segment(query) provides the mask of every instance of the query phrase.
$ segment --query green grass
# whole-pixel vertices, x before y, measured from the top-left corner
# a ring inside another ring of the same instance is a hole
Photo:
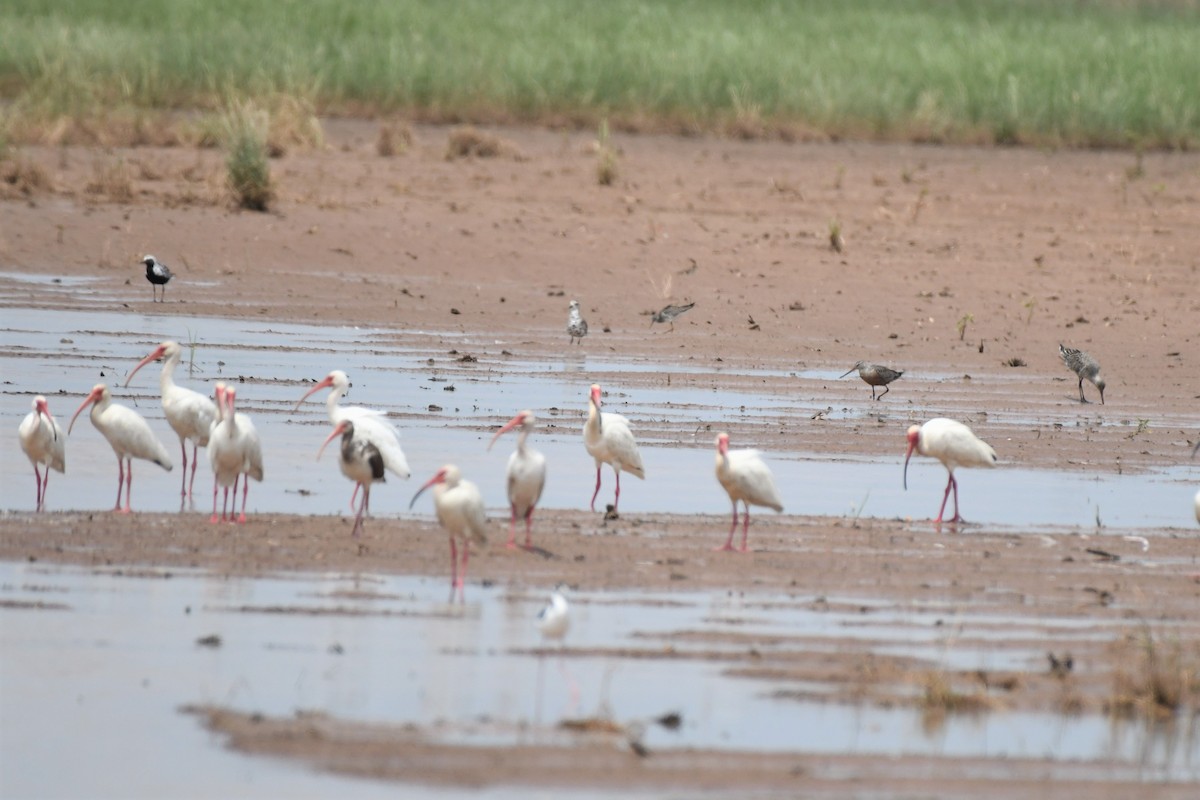
[[[15,101],[8,113],[34,118],[110,113],[113,108],[221,108],[232,99],[282,93],[310,99],[323,113],[405,113],[436,120],[562,122],[593,126],[606,117],[616,126],[762,133],[814,131],[834,136],[951,141],[1164,147],[1195,146],[1200,140],[1200,7],[1195,0],[1136,2],[1129,0],[900,0],[753,2],[654,0],[533,0],[424,2],[396,0],[8,0],[0,6],[0,95]]]

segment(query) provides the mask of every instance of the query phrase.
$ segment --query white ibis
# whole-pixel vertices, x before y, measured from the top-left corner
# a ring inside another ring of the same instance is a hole
[[[340,450],[340,468],[343,474],[351,480],[356,482],[356,494],[359,487],[363,492],[363,498],[359,505],[352,535],[357,537],[362,528],[364,511],[369,501],[370,486],[374,482],[385,482],[385,470],[383,458],[378,449],[369,441],[356,437],[355,423],[347,418],[338,423],[319,449],[317,456],[318,460],[329,442],[340,435],[342,439]]]
[[[616,513],[620,494],[620,474],[624,470],[643,480],[645,476],[642,460],[627,419],[621,415],[602,411],[601,388],[597,383],[590,386],[588,418],[583,426],[583,435],[586,449],[596,462],[596,486],[591,502],[592,512],[601,484],[601,466],[607,462],[615,471],[616,485],[613,509]]]
[[[122,513],[131,513],[132,458],[137,458],[153,462],[169,472],[173,467],[168,452],[164,444],[156,438],[148,423],[141,415],[129,408],[112,402],[110,390],[102,383],[95,386],[74,414],[68,427],[69,434],[77,417],[87,407],[91,404],[90,418],[94,426],[108,441],[117,456],[119,469],[117,502],[113,510]],[[126,503],[122,510],[120,503],[123,483],[125,487]]]
[[[934,418],[919,426],[914,424],[907,431],[908,444],[904,470],[904,488],[907,488],[906,477],[909,460],[914,450],[920,454],[938,459],[946,467],[949,476],[943,499],[936,522],[941,524],[946,503],[952,489],[954,493],[954,515],[951,522],[960,522],[957,493],[957,483],[953,471],[958,467],[993,467],[997,459],[994,449],[978,438],[966,425],[946,418]]]
[[[845,377],[853,372],[857,371],[861,379],[872,388],[872,400],[880,399],[890,391],[888,384],[899,378],[903,375],[903,371],[894,369],[881,365],[858,361],[852,368],[839,377]],[[876,397],[874,389],[879,386],[883,386],[885,390]]]
[[[727,493],[732,503],[732,523],[726,543],[715,550],[728,551],[734,550],[732,543],[738,520],[738,501],[744,504],[743,536],[740,552],[747,552],[748,528],[750,517],[749,507],[754,505],[772,508],[777,512],[782,512],[783,506],[771,472],[760,456],[759,452],[753,449],[729,450],[729,434],[720,432],[716,440],[717,451],[715,472],[718,480]]]
[[[141,260],[145,267],[145,277],[152,285],[153,298],[156,302],[158,298],[157,287],[162,286],[163,301],[165,302],[165,287],[174,275],[168,267],[160,262],[152,255],[147,255]]]
[[[246,520],[245,508],[247,501],[249,478],[261,483],[264,476],[261,442],[253,423],[247,415],[236,411],[236,387],[228,386],[225,392],[227,417],[232,420],[234,447],[241,460],[239,471],[242,476],[243,496],[241,511],[237,521],[243,524]],[[236,487],[233,498],[236,502]],[[232,522],[232,507],[229,514]]]
[[[347,374],[341,370],[333,370],[323,379],[306,392],[292,410],[296,410],[305,399],[323,388],[331,388],[326,403],[330,421],[336,425],[345,418],[355,422],[355,436],[372,444],[379,452],[384,461],[385,469],[403,479],[409,478],[411,474],[405,455],[401,447],[399,434],[395,427],[386,421],[382,412],[358,406],[340,406],[339,401],[348,391],[351,385]],[[351,500],[352,506],[358,490],[357,486]]]
[[[531,410],[522,410],[495,434],[488,447],[488,451],[501,435],[516,428],[520,429],[517,447],[508,460],[506,471],[507,481],[507,494],[511,511],[509,536],[506,544],[507,548],[515,548],[515,522],[518,516],[523,517],[526,525],[526,548],[532,547],[531,536],[532,515],[544,489],[546,477],[546,461],[543,454],[527,446],[526,439],[535,426],[537,420]]]
[[[211,427],[216,419],[217,408],[213,401],[201,393],[177,385],[174,380],[174,372],[181,360],[182,348],[177,342],[168,340],[163,342],[137,364],[126,379],[124,386],[128,387],[135,374],[146,364],[162,359],[163,363],[160,381],[163,410],[169,424],[179,438],[183,471],[181,487],[181,498],[192,495],[198,462],[197,453],[198,447],[207,446]],[[186,446],[189,440],[193,445],[191,476],[189,482]]]
[[[51,468],[65,474],[65,436],[49,410],[45,396],[37,395],[32,402],[32,410],[19,425],[18,432],[21,447],[33,466],[36,480],[36,511],[44,510],[45,493]],[[46,465],[46,475],[43,481],[38,465]]]
[[[486,544],[486,517],[483,499],[476,485],[462,478],[460,470],[455,465],[445,465],[417,491],[410,502],[410,510],[420,495],[429,487],[434,486],[434,500],[438,522],[449,533],[452,568],[452,588],[462,589],[466,578],[469,556],[469,546],[472,541],[481,546]],[[462,540],[461,574],[458,568],[456,539]]]
[[[1084,379],[1090,382],[1099,390],[1101,404],[1104,404],[1105,381],[1100,374],[1100,364],[1086,352],[1059,344],[1060,357],[1065,365],[1077,376],[1081,403],[1087,403],[1082,386]]]
[[[228,512],[229,491],[232,486],[235,506],[236,502],[237,484],[240,477],[243,460],[239,445],[235,419],[228,411],[228,404],[226,396],[227,386],[222,382],[218,382],[214,389],[216,402],[217,418],[211,427],[207,451],[210,464],[214,474],[213,503],[213,511],[209,522],[216,523],[219,519],[223,521],[231,518]],[[224,487],[224,500],[220,518],[216,511],[218,487]]]
[[[588,327],[586,320],[582,318],[578,301],[574,299],[570,301],[568,321],[566,329],[569,335],[571,344],[581,344],[583,338],[587,335]]]

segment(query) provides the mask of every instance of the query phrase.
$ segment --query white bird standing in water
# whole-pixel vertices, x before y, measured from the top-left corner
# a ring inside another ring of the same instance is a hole
[[[562,657],[565,637],[570,627],[570,609],[565,593],[567,588],[565,584],[559,584],[552,593],[550,601],[539,613],[536,620],[536,626],[544,641],[556,641],[559,647],[559,670],[568,686],[571,701],[570,709],[577,708],[579,700],[579,686],[566,667]],[[545,651],[539,651],[538,690],[538,707],[534,717],[540,720],[541,688],[543,683],[542,672],[542,659]]]
[[[569,314],[567,326],[567,331],[569,335],[571,344],[582,343],[582,339],[587,335],[588,327],[586,320],[581,317],[580,306],[577,300],[571,300],[569,306]]]
[[[960,521],[957,493],[957,482],[953,471],[958,467],[993,467],[998,459],[994,449],[977,437],[966,425],[946,418],[934,418],[919,426],[914,424],[907,431],[908,445],[904,469],[904,488],[907,489],[906,475],[909,461],[914,450],[920,454],[938,459],[946,467],[949,477],[936,523],[942,523],[946,503],[952,489],[954,494],[954,515],[950,522],[954,523]]]
[[[35,472],[36,488],[36,511],[44,511],[45,495],[51,468],[65,474],[65,435],[49,410],[45,396],[37,395],[32,402],[32,410],[19,425],[18,432],[21,447],[33,466]],[[39,470],[39,464],[47,467],[44,481]]]
[[[618,508],[620,492],[620,474],[624,470],[643,480],[645,476],[642,460],[628,420],[620,414],[602,412],[601,387],[594,383],[590,388],[588,417],[583,428],[585,447],[596,463],[596,484],[590,507],[594,511],[594,503],[601,486],[601,466],[606,463],[614,469],[616,480],[616,487],[613,508],[614,514]]]
[[[149,425],[141,415],[129,408],[112,402],[110,390],[102,383],[95,386],[74,414],[68,427],[68,436],[78,415],[91,404],[90,418],[94,426],[107,440],[117,456],[119,469],[117,499],[113,511],[124,513],[131,513],[132,458],[137,458],[151,461],[169,472],[173,467],[167,449],[155,436]],[[123,510],[120,503],[123,483],[127,502]]]
[[[123,384],[127,388],[133,377],[144,365],[163,358],[160,386],[164,413],[169,424],[180,439],[182,466],[181,498],[192,495],[198,462],[197,453],[198,447],[208,446],[209,432],[217,416],[217,409],[213,401],[201,393],[177,385],[174,380],[174,372],[181,360],[182,348],[177,342],[168,340],[163,342],[135,366]],[[188,461],[186,447],[188,440],[193,443],[192,467],[190,481],[187,473]]]
[[[729,434],[721,433],[717,436],[716,477],[729,496],[732,503],[732,523],[726,543],[715,550],[730,551],[734,549],[732,543],[738,520],[738,501],[744,504],[743,536],[740,552],[747,552],[748,528],[750,518],[749,505],[754,505],[772,508],[777,512],[782,512],[783,506],[771,472],[760,456],[759,452],[753,449],[729,450]]]
[[[235,444],[241,459],[240,473],[242,474],[243,496],[241,511],[237,520],[240,524],[246,522],[245,508],[247,500],[249,479],[252,478],[258,482],[262,482],[264,475],[261,442],[253,423],[247,415],[236,411],[236,387],[229,386],[226,390],[226,411],[232,419],[236,433]],[[229,514],[232,518],[232,507]]]
[[[546,478],[546,461],[544,455],[526,444],[527,437],[536,425],[536,418],[531,410],[522,410],[495,434],[488,447],[489,451],[501,435],[516,428],[520,429],[517,447],[508,460],[506,472],[506,488],[511,511],[509,536],[506,544],[507,548],[515,548],[515,522],[519,515],[526,523],[526,548],[532,548],[531,529],[533,512],[543,492]]]
[[[293,410],[298,409],[301,403],[311,395],[324,388],[331,388],[326,403],[330,421],[336,425],[346,418],[355,423],[355,438],[371,443],[380,453],[386,469],[402,479],[408,479],[411,474],[405,455],[401,447],[400,436],[396,428],[386,420],[383,412],[359,406],[340,406],[339,401],[348,391],[351,385],[347,374],[341,370],[333,370],[323,379],[306,392],[295,405]],[[357,484],[351,501],[352,507],[359,488]],[[369,502],[364,508],[369,513]]]
[[[206,451],[214,475],[213,506],[210,524],[230,519],[228,509],[230,488],[232,487],[235,507],[236,503],[237,484],[240,478],[243,460],[237,444],[233,418],[229,415],[226,397],[226,383],[218,382],[214,388],[216,418],[210,428],[209,439]],[[224,500],[220,517],[218,517],[216,507],[217,503],[218,487],[224,487]]]
[[[417,491],[410,502],[410,510],[420,495],[429,487],[434,486],[434,501],[438,522],[449,534],[452,568],[452,589],[463,589],[467,572],[471,541],[480,546],[486,545],[486,514],[482,497],[476,485],[462,478],[460,470],[455,465],[445,465]],[[456,540],[462,539],[461,572],[459,571]]]
[[[1060,343],[1059,348],[1060,356],[1064,363],[1079,378],[1080,403],[1087,403],[1082,386],[1083,381],[1087,380],[1095,385],[1100,394],[1101,404],[1104,404],[1105,381],[1100,374],[1100,364],[1086,352],[1076,349],[1066,347]]]
[[[319,449],[317,456],[318,460],[329,442],[339,435],[343,438],[340,447],[340,469],[345,476],[356,483],[356,489],[361,488],[363,492],[363,498],[358,507],[352,536],[358,536],[363,526],[363,515],[369,500],[370,485],[374,482],[385,482],[385,469],[382,456],[377,448],[367,440],[356,437],[355,423],[347,418],[338,423]],[[354,510],[352,499],[351,510]]]

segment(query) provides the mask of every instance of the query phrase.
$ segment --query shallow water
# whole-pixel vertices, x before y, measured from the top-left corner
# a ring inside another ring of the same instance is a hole
[[[530,442],[547,455],[551,473],[542,503],[547,508],[585,508],[595,481],[594,465],[579,441],[588,385],[598,376],[660,368],[646,362],[572,353],[559,361],[535,361],[506,356],[481,356],[478,362],[459,363],[455,336],[229,319],[4,308],[0,354],[0,427],[15,429],[37,392],[47,395],[52,411],[64,427],[94,382],[113,385],[115,399],[142,412],[167,446],[177,466],[170,475],[144,461],[135,464],[134,510],[178,511],[181,462],[177,439],[163,418],[158,391],[159,364],[146,365],[127,389],[119,388],[137,362],[164,338],[199,342],[175,374],[178,383],[206,392],[218,379],[238,383],[240,408],[252,414],[264,445],[266,481],[251,486],[248,512],[345,513],[352,487],[340,474],[333,445],[318,464],[316,452],[329,430],[321,391],[295,413],[290,409],[311,384],[335,367],[347,370],[354,384],[347,402],[386,410],[400,428],[414,479],[406,483],[393,477],[373,491],[372,510],[376,517],[403,514],[415,489],[443,463],[454,462],[480,486],[494,517],[505,518],[504,467],[516,439],[510,434],[486,451],[493,431],[521,407],[535,408],[541,426]],[[713,386],[681,385],[624,390],[609,380],[607,408],[630,416],[641,435],[648,482],[624,476],[621,508],[628,513],[728,513],[728,501],[712,477],[712,425],[727,419],[775,419],[797,407],[793,397],[755,388],[758,370],[687,366],[688,375],[713,375]],[[960,471],[960,498],[968,520],[991,525],[1032,526],[1191,527],[1190,502],[1200,467],[1191,465],[1139,474],[1096,476],[1004,466],[993,471]],[[790,514],[927,519],[935,516],[946,474],[938,462],[917,458],[910,467],[908,492],[901,485],[903,448],[876,458],[779,451],[766,453]],[[83,413],[69,439],[67,475],[54,474],[46,499],[50,510],[109,509],[117,494],[113,452]],[[33,506],[34,480],[14,437],[6,437],[12,457],[0,460],[3,507],[25,510]],[[202,450],[192,511],[211,510],[211,476]],[[612,500],[613,476],[606,466],[598,505]],[[423,500],[415,512],[429,514],[432,504]]]
[[[960,607],[878,608],[865,619],[853,598],[829,598],[830,610],[814,611],[811,597],[731,595],[723,592],[658,594],[611,592],[573,595],[568,647],[602,655],[539,658],[541,643],[532,621],[545,596],[471,585],[466,606],[448,605],[443,579],[330,574],[258,579],[221,579],[189,571],[93,572],[0,562],[0,651],[8,654],[0,664],[0,737],[4,796],[177,796],[181,794],[327,796],[338,790],[369,798],[384,790],[379,784],[311,774],[306,768],[229,753],[179,706],[209,704],[285,717],[297,710],[322,711],[350,720],[416,725],[447,741],[504,744],[554,740],[553,724],[562,717],[609,714],[623,724],[677,711],[685,723],[674,733],[649,724],[644,741],[651,749],[679,747],[879,755],[926,754],[1103,762],[1108,775],[1151,781],[1200,780],[1200,742],[1182,732],[1173,738],[1139,724],[1117,724],[1099,716],[998,712],[975,716],[950,716],[942,726],[926,729],[916,711],[775,698],[776,692],[808,687],[727,676],[725,669],[750,645],[719,639],[691,646],[730,654],[730,661],[624,657],[622,650],[688,650],[678,633],[851,638],[878,652],[902,652],[938,665],[970,669],[1040,668],[1047,648],[1116,634],[1110,623],[1053,618],[1021,621],[1006,632],[1046,643],[1027,653],[954,642],[962,633],[982,642],[998,620]],[[13,607],[20,602],[58,604],[67,608],[37,610]],[[197,638],[220,635],[218,648],[198,647]],[[579,686],[578,706],[571,701],[568,679]],[[61,769],[63,753],[72,753],[72,769]],[[196,776],[183,792],[179,775]]]

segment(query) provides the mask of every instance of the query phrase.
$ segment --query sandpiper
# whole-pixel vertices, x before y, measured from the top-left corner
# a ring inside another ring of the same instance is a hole
[[[1059,344],[1060,355],[1065,365],[1078,376],[1079,381],[1080,403],[1087,403],[1082,386],[1085,379],[1094,384],[1100,393],[1101,404],[1104,404],[1105,380],[1100,376],[1101,365],[1086,352]]]
[[[839,377],[844,377],[856,371],[865,383],[872,387],[872,400],[880,399],[889,392],[888,384],[899,378],[903,375],[903,371],[895,370],[885,366],[858,361],[852,368]],[[876,386],[883,386],[885,390],[876,397],[875,391]]]
[[[651,326],[656,323],[668,323],[670,327],[669,331],[673,331],[673,324],[674,320],[694,307],[695,303],[694,302],[683,305],[670,304],[652,315]]]

